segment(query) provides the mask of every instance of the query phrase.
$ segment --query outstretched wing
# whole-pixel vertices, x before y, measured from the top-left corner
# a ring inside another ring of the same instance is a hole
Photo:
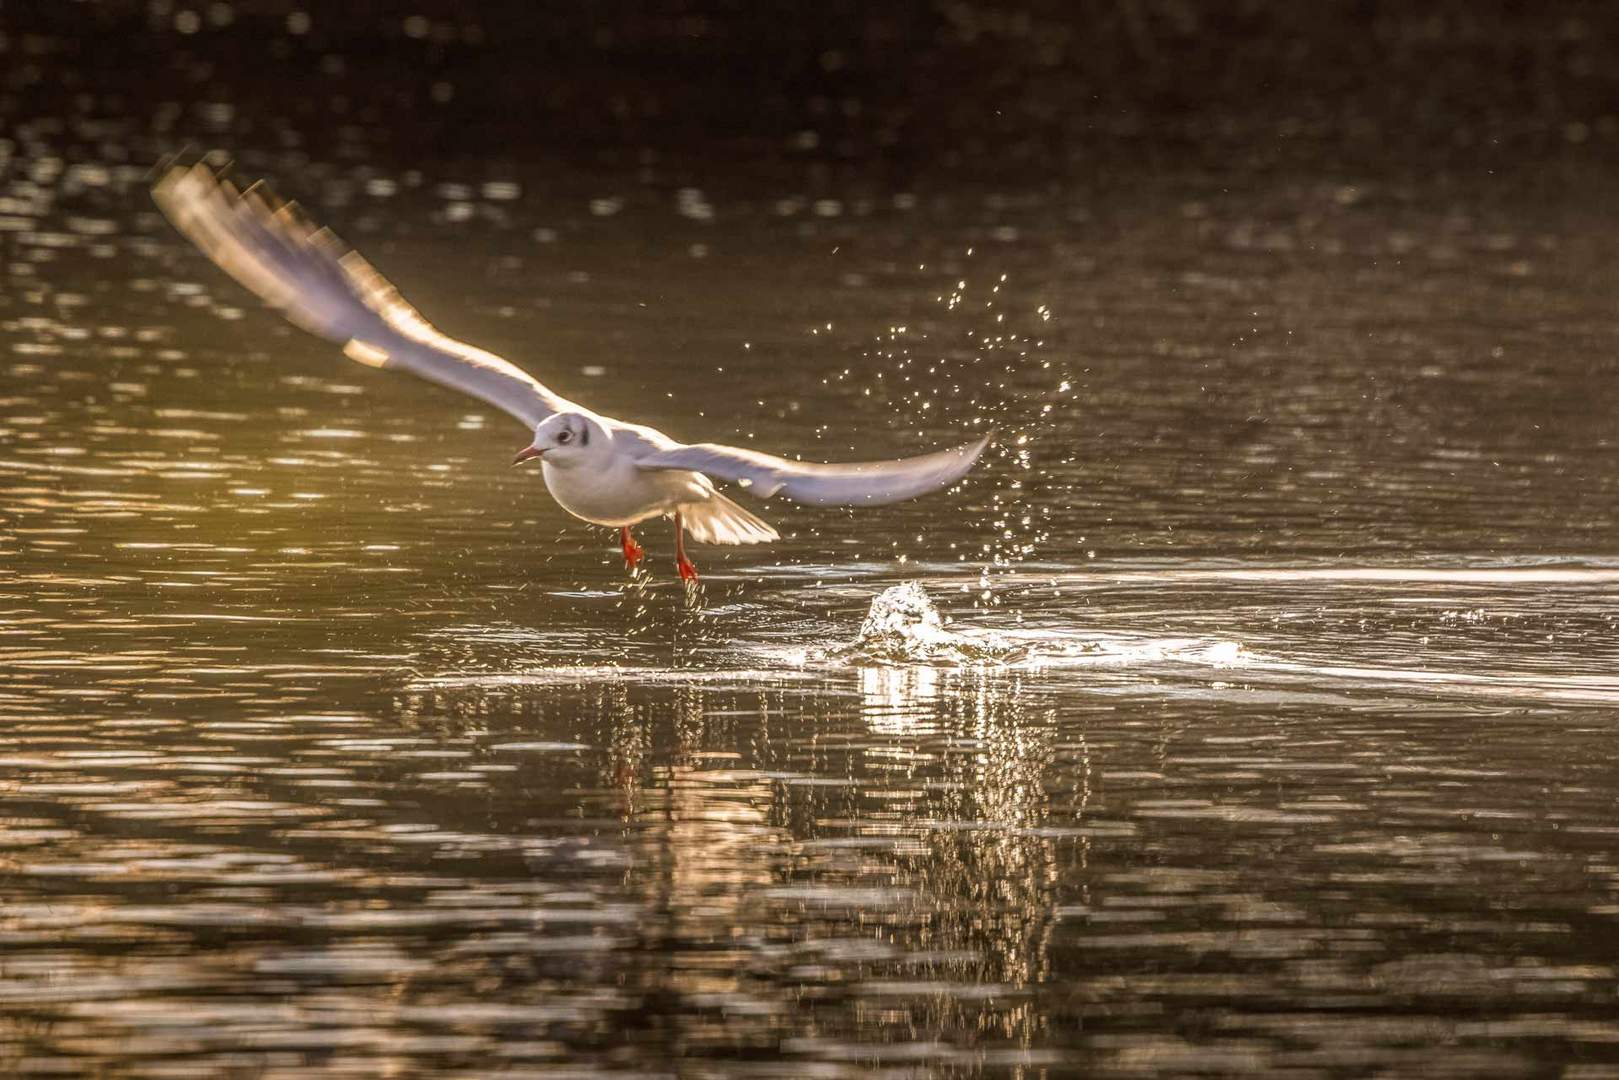
[[[778,493],[801,503],[816,505],[875,505],[897,502],[950,486],[967,473],[993,437],[990,433],[977,440],[949,450],[903,459],[858,463],[824,464],[793,461],[752,450],[709,443],[650,450],[635,459],[639,468],[690,470],[731,481],[766,500]]]
[[[276,205],[257,186],[241,192],[202,164],[172,167],[154,184],[153,199],[173,224],[222,269],[298,326],[342,346],[345,355],[368,366],[403,370],[471,395],[511,414],[532,428],[552,413],[579,409],[516,366],[493,354],[445,336],[424,320],[370,264],[330,232],[307,221],[292,205]]]

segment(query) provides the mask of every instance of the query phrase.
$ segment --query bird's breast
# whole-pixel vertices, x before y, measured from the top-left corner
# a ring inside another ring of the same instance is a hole
[[[677,475],[666,471],[641,470],[631,463],[600,469],[585,466],[561,468],[542,461],[542,470],[548,490],[561,507],[574,516],[592,523],[614,527],[632,524],[667,512],[680,502],[691,500],[678,497],[677,484],[671,484]]]

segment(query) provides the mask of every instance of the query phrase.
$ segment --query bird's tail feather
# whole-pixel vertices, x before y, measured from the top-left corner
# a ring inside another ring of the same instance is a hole
[[[694,540],[705,543],[732,545],[762,543],[780,539],[776,530],[744,508],[718,492],[714,492],[704,502],[683,504],[679,508],[684,527]]]

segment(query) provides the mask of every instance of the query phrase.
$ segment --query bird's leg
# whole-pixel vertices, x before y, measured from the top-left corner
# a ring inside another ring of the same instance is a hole
[[[698,580],[698,574],[694,565],[690,562],[685,553],[683,539],[683,521],[680,513],[677,509],[674,514],[674,521],[678,572],[684,582],[693,583]]]
[[[623,526],[621,530],[621,544],[626,566],[633,571],[642,559],[644,555],[644,548],[633,538],[629,526]]]

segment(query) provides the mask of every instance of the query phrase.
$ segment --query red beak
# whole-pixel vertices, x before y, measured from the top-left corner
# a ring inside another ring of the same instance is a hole
[[[512,463],[514,467],[520,465],[529,460],[540,457],[545,451],[534,446],[530,445],[517,453]]]

